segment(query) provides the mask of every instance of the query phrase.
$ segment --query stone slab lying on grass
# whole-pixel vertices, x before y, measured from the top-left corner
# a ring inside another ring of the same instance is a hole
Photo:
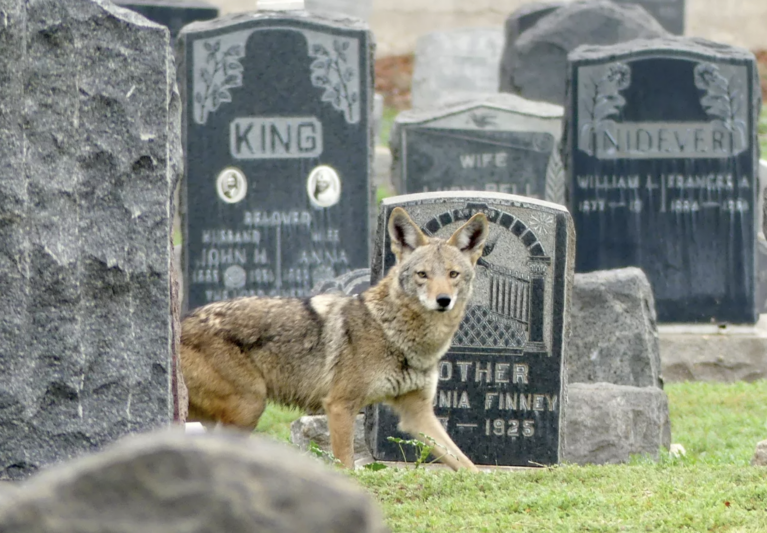
[[[659,330],[662,370],[662,376],[666,383],[690,381],[723,382],[727,383],[741,381],[751,382],[767,378],[767,315],[762,315],[756,325],[659,325]]]
[[[767,466],[767,439],[758,443],[753,457],[751,461],[751,465],[756,466]]]
[[[633,267],[575,275],[572,300],[571,321],[571,334],[568,345],[568,383],[591,383],[602,382],[640,387],[653,386],[662,387],[660,350],[653,293],[649,281],[641,269]]]
[[[179,432],[164,432],[126,439],[99,454],[86,457],[58,466],[33,477],[16,494],[13,505],[0,509],[0,530],[21,533],[85,532],[102,531],[121,533],[172,531],[226,533],[268,531],[277,533],[308,532],[387,532],[377,506],[368,495],[343,476],[275,441],[256,437],[247,438],[227,432],[191,437]]]
[[[564,460],[568,462],[579,464],[614,464],[628,462],[633,454],[647,455],[658,461],[660,447],[669,448],[671,441],[667,393],[656,387],[635,387],[605,383],[573,383],[569,385],[566,408]]]
[[[303,416],[291,424],[291,442],[301,450],[308,451],[312,440],[324,451],[331,452],[330,438],[327,418],[324,414],[314,416]],[[364,464],[374,461],[365,441],[364,428],[364,415],[360,414],[355,418],[354,437],[354,454],[355,464]]]

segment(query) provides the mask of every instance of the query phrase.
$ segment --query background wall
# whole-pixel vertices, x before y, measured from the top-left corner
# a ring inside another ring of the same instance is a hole
[[[378,57],[412,53],[418,36],[428,32],[458,27],[481,26],[502,26],[507,15],[522,4],[528,3],[532,0],[373,0],[373,14],[370,22],[378,43]],[[767,49],[767,0],[687,0],[686,23],[686,35],[704,37],[714,40],[751,49]],[[225,13],[254,10],[257,0],[207,0],[219,7]]]

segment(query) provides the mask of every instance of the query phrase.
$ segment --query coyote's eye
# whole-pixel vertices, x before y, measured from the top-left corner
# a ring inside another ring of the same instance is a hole
[[[422,279],[426,279],[427,277],[427,273],[424,271],[420,271],[416,272],[417,276]]]
[[[459,272],[455,271],[451,271],[449,275],[450,275],[450,278],[454,279],[458,277],[459,276]]]

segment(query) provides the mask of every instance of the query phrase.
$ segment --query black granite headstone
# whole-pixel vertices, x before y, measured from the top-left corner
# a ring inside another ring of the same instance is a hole
[[[172,41],[176,38],[182,27],[193,22],[213,19],[218,17],[219,11],[213,4],[199,0],[114,0],[115,4],[137,12],[152,21],[165,26],[169,28]]]
[[[632,266],[643,268],[655,292],[659,322],[706,322],[754,323],[757,318],[755,295],[758,147],[756,127],[761,101],[754,55],[745,50],[697,39],[672,38],[647,41],[636,41],[610,47],[582,47],[569,55],[568,119],[565,162],[571,189],[570,204],[579,236],[576,269],[581,272]]]
[[[685,0],[612,0],[617,3],[624,4],[632,3],[642,7],[651,15],[669,32],[676,35],[683,35],[685,27]]]
[[[385,199],[382,204],[372,268],[371,282],[376,283],[395,262],[385,228],[393,207],[402,206],[426,234],[446,238],[475,213],[484,212],[490,221],[490,234],[482,257],[478,262],[472,298],[463,321],[439,367],[439,382],[434,406],[436,414],[460,449],[476,464],[528,466],[556,463],[560,460],[563,395],[566,388],[563,355],[573,273],[574,235],[571,217],[564,207],[523,197],[496,193],[445,192],[407,195]],[[403,460],[399,446],[387,440],[389,436],[408,438],[396,429],[397,419],[387,406],[375,405],[366,411],[366,436],[374,457],[379,460]]]
[[[369,254],[368,238],[372,136],[370,117],[372,109],[371,37],[366,25],[355,20],[295,12],[264,12],[227,17],[186,27],[179,36],[181,87],[185,91],[186,177],[182,200],[186,207],[184,229],[185,296],[188,309],[213,301],[246,295],[306,297],[317,283],[367,265]]]
[[[544,102],[533,102],[512,94],[498,94],[482,98],[418,111],[412,110],[400,113],[395,120],[390,142],[393,157],[392,174],[395,187],[402,193],[454,190],[475,190],[518,194],[564,204],[565,178],[559,151],[563,113],[562,107]]]

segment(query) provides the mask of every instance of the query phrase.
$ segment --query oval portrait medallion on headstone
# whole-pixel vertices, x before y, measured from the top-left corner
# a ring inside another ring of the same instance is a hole
[[[216,189],[219,197],[226,203],[236,203],[244,199],[247,192],[247,181],[243,172],[236,168],[229,167],[223,170],[219,175],[216,182]]]
[[[341,193],[341,182],[338,174],[332,167],[325,165],[320,165],[312,170],[308,176],[307,185],[307,193],[311,203],[314,207],[323,208],[331,207],[339,201]]]

